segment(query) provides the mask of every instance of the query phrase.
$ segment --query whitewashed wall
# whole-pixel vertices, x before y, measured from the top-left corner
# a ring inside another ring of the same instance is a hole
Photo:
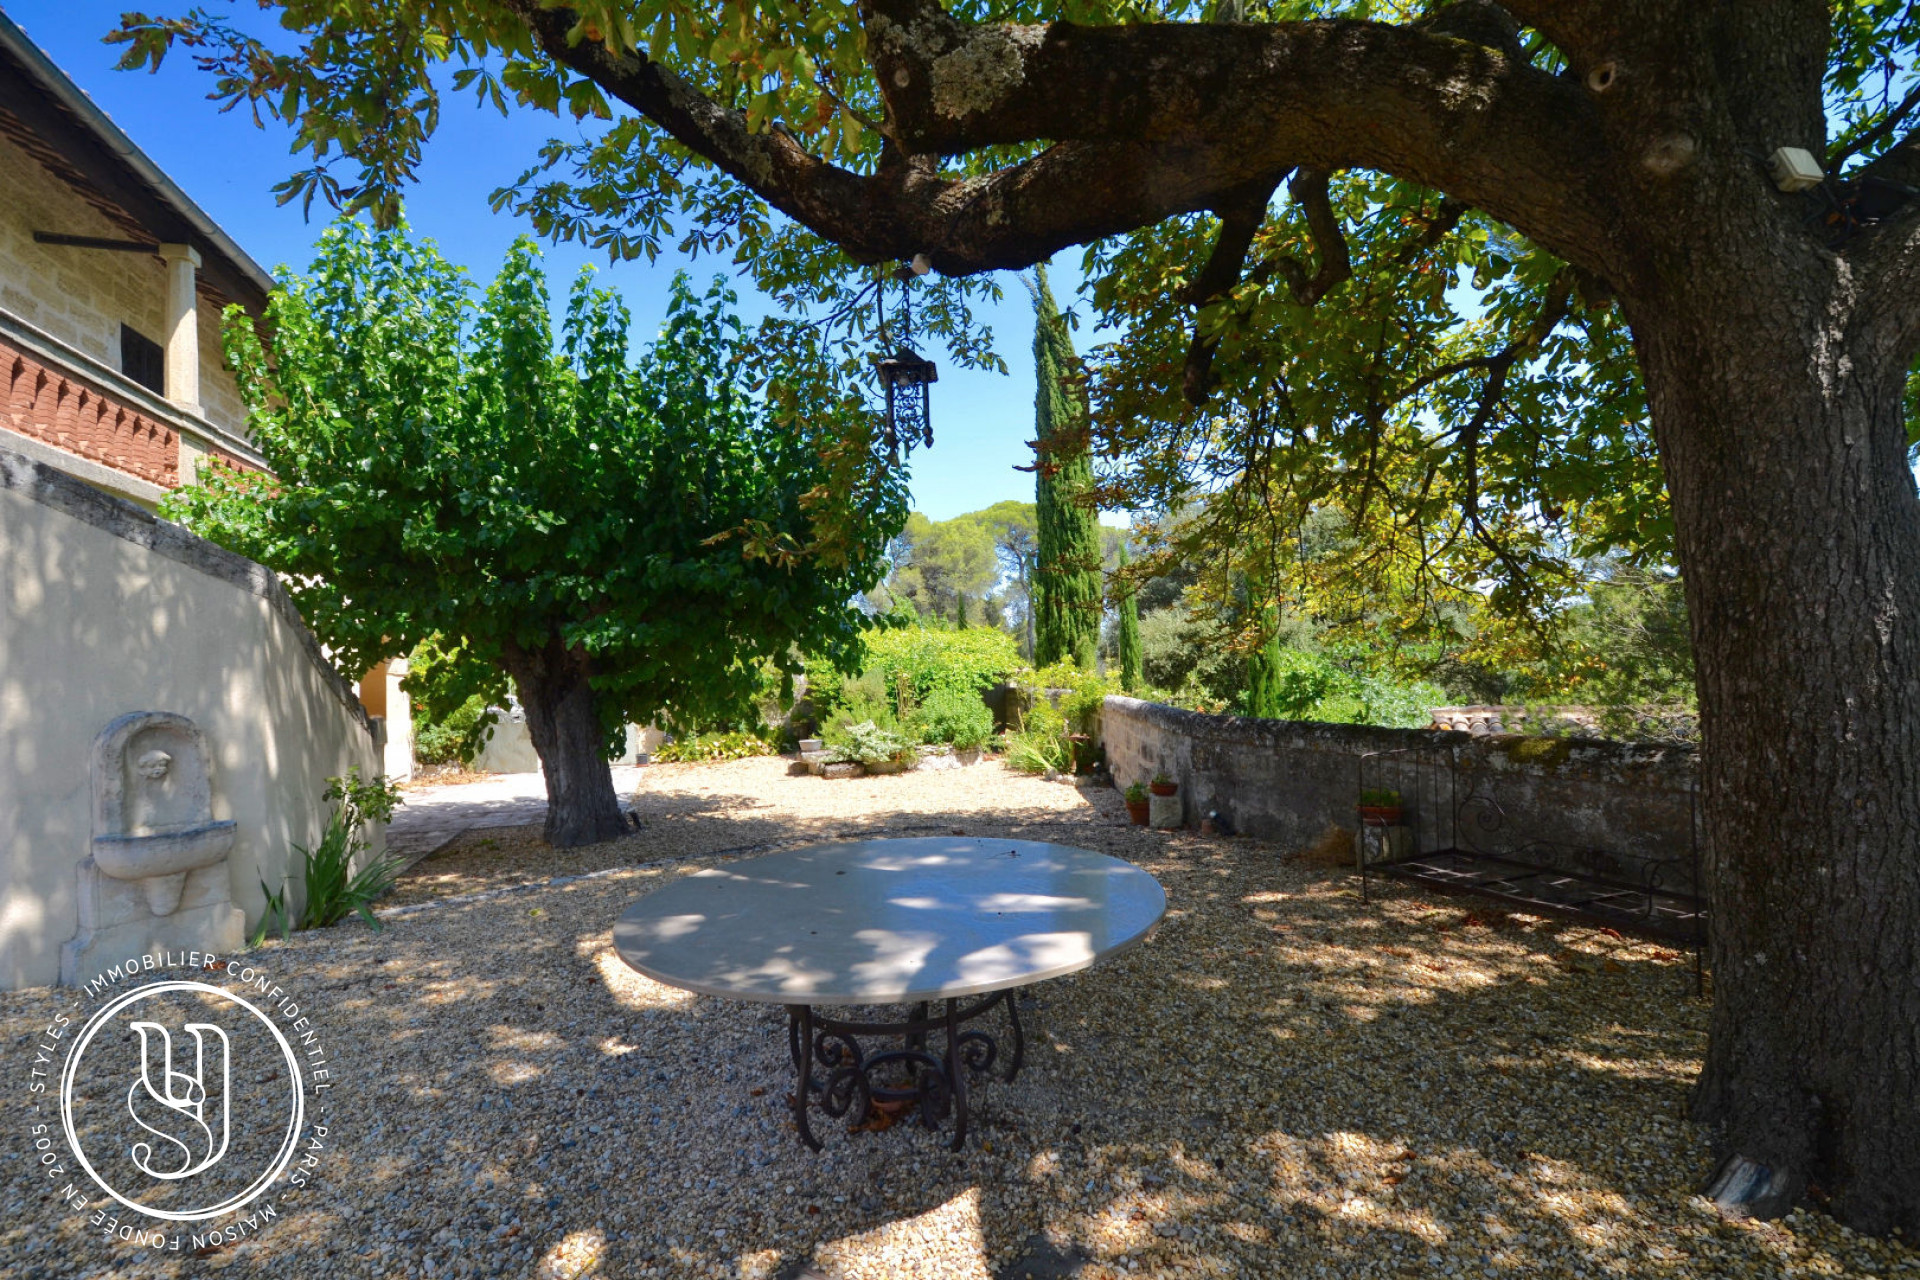
[[[279,886],[294,843],[312,844],[325,823],[324,781],[356,764],[367,777],[382,769],[367,717],[351,685],[330,667],[271,572],[42,464],[0,449],[0,989],[51,984],[58,975],[58,949],[77,929],[76,867],[88,855],[91,820],[89,752],[100,729],[123,713],[152,710],[185,714],[204,731],[213,759],[213,817],[238,823],[230,865],[233,899],[255,924],[265,909],[260,880]]]

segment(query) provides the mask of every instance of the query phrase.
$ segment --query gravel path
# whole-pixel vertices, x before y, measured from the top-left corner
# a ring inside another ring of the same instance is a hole
[[[1710,1161],[1702,1134],[1682,1118],[1706,1020],[1685,960],[1656,948],[1402,891],[1367,908],[1346,877],[1259,843],[1130,829],[1115,793],[1020,778],[997,767],[835,782],[786,776],[781,760],[648,768],[634,800],[646,827],[633,838],[580,851],[547,851],[527,829],[471,830],[410,874],[379,935],[354,922],[247,956],[298,990],[329,1031],[340,1076],[335,1145],[314,1193],[256,1237],[205,1256],[153,1258],[90,1238],[13,1159],[0,1198],[0,1276],[795,1277],[955,1280],[1022,1277],[1535,1277],[1920,1276],[1920,1254],[1853,1235],[1813,1214],[1770,1225],[1725,1221],[1693,1192]],[[1171,907],[1158,934],[1108,965],[1031,991],[1027,1066],[1017,1083],[976,1087],[974,1145],[956,1156],[915,1126],[851,1135],[822,1117],[825,1153],[806,1155],[789,1129],[783,1017],[776,1010],[688,996],[626,971],[609,950],[609,925],[632,899],[687,871],[796,840],[955,829],[1064,841],[1130,858],[1160,877]],[[72,996],[42,991],[0,996],[0,1024],[18,1082],[38,1029]],[[25,1156],[23,1090],[12,1088],[5,1131]]]

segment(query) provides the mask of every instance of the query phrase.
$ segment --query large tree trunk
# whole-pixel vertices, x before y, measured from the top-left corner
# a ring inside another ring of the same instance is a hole
[[[1700,779],[1711,898],[1714,999],[1707,1064],[1694,1098],[1695,1117],[1715,1125],[1722,1157],[1744,1157],[1768,1170],[1732,1197],[1765,1215],[1809,1199],[1863,1230],[1920,1232],[1920,508],[1906,464],[1900,399],[1905,369],[1888,336],[1853,318],[1846,267],[1830,258],[1784,254],[1775,246],[1742,245],[1720,270],[1674,272],[1669,296],[1629,303],[1671,495],[1696,647],[1703,744]]]
[[[569,651],[556,639],[539,651],[512,649],[507,656],[508,669],[525,712],[530,739],[543,767],[549,801],[544,833],[548,843],[565,848],[618,838],[628,830],[611,778],[610,766],[603,752],[604,738],[584,657]]]

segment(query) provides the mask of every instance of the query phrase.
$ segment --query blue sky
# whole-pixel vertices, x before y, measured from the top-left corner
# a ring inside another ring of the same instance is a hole
[[[205,96],[212,82],[176,51],[157,74],[114,71],[118,48],[100,43],[125,7],[123,0],[4,0],[5,10],[171,177],[263,265],[304,267],[326,216],[317,204],[310,224],[295,206],[277,207],[270,189],[296,167],[285,128],[258,129],[241,110],[223,115]],[[1032,500],[1032,476],[1012,469],[1030,460],[1033,409],[1032,320],[1025,291],[1013,276],[1003,276],[1004,300],[989,316],[1009,376],[955,369],[943,363],[933,403],[936,446],[916,455],[912,489],[916,507],[938,521],[1006,499]],[[529,229],[521,219],[489,211],[487,195],[515,179],[547,138],[571,124],[520,110],[505,118],[459,94],[444,101],[441,126],[427,150],[419,184],[408,196],[407,216],[414,230],[437,240],[443,253],[482,280],[490,279],[514,237]],[[732,273],[724,259],[684,260],[663,255],[659,262],[608,264],[602,256],[573,246],[545,246],[549,276],[563,288],[588,261],[626,298],[638,337],[651,337],[664,312],[667,285],[675,268],[689,267],[703,283],[717,271]],[[1056,288],[1078,279],[1078,254],[1062,254]],[[156,0],[156,12],[171,14],[191,6]],[[748,310],[757,311],[745,281],[735,281]]]

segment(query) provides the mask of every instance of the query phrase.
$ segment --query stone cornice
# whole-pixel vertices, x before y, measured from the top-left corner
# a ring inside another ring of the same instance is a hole
[[[4,309],[0,309],[0,337],[16,344],[36,358],[60,367],[68,376],[94,384],[99,393],[120,400],[200,446],[202,452],[227,453],[249,467],[269,470],[264,457],[244,438],[199,416],[184,413],[179,407],[102,362],[65,343]]]

